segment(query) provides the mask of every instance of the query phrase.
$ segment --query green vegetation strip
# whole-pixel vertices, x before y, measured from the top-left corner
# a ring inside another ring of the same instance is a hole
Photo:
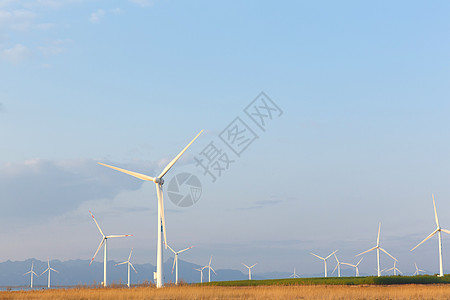
[[[450,275],[445,275],[444,277],[440,277],[429,275],[422,275],[418,276],[393,276],[371,277],[343,277],[313,278],[280,279],[264,280],[252,280],[230,281],[213,282],[200,284],[202,285],[213,286],[257,286],[280,285],[384,285],[407,284],[445,284],[450,283]]]

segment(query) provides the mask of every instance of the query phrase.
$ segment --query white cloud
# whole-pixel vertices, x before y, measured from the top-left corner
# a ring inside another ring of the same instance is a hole
[[[98,11],[92,13],[90,17],[90,21],[93,23],[99,23],[101,19],[105,14],[104,10],[100,9],[96,10]]]
[[[41,23],[43,24],[38,24],[36,27],[41,30],[48,30],[55,27],[55,24],[53,23]]]
[[[0,28],[6,28],[14,30],[25,30],[29,29],[36,15],[32,12],[27,10],[16,10],[10,11],[4,10],[0,10]]]
[[[39,50],[45,55],[56,55],[62,53],[66,50],[65,45],[69,44],[73,42],[71,39],[62,39],[58,40],[55,40],[48,44],[49,45],[39,47]]]
[[[120,8],[113,8],[115,9],[111,9],[111,11],[112,13],[117,15],[122,14],[123,10]]]
[[[8,49],[3,50],[0,54],[0,57],[5,60],[15,63],[17,63],[24,60],[30,56],[31,55],[31,51],[27,48],[20,44],[18,44],[13,47]]]
[[[153,1],[149,0],[130,0],[130,2],[137,4],[144,7],[149,6],[153,4]]]

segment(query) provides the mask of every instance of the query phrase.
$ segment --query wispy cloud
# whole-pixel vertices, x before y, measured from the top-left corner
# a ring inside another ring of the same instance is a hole
[[[12,10],[11,11],[5,10],[0,10],[0,28],[6,28],[12,30],[19,30],[23,31],[30,28],[36,16],[35,13],[28,10],[24,10]]]
[[[134,3],[143,7],[149,6],[153,4],[153,1],[149,0],[130,0],[130,2]]]
[[[105,11],[101,9],[99,9],[95,12],[91,13],[90,20],[90,22],[95,23],[99,23],[102,18],[104,17],[105,13]]]
[[[31,56],[31,51],[26,47],[20,44],[16,44],[13,48],[6,49],[0,52],[0,57],[5,60],[13,63],[17,63],[22,61],[26,59],[30,56]]]
[[[55,40],[49,43],[45,46],[43,46],[39,47],[39,50],[45,55],[56,55],[62,53],[66,50],[66,45],[73,43],[74,42],[70,39],[62,39],[58,40]]]

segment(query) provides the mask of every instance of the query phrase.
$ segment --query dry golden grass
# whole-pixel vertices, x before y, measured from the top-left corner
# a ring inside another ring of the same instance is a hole
[[[237,300],[250,299],[369,299],[450,299],[450,285],[413,285],[379,286],[325,286],[269,286],[247,287],[207,287],[195,286],[167,287],[160,289],[145,287],[127,289],[123,288],[117,289],[73,289],[22,291],[0,292],[0,299],[72,299],[76,300],[87,299],[151,299],[166,300],[171,299],[175,300],[182,299],[214,300],[229,299]]]

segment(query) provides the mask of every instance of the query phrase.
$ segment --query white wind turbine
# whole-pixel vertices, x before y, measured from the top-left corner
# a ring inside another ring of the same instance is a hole
[[[391,268],[382,270],[383,273],[384,271],[387,272],[393,270],[393,275],[395,276],[397,275],[396,272],[400,272],[398,273],[403,274],[396,266],[397,261],[394,260],[394,266]]]
[[[435,219],[437,227],[432,233],[417,245],[413,248],[410,250],[412,251],[427,240],[437,233],[438,233],[439,253],[439,262],[440,272],[439,276],[441,277],[444,276],[443,266],[442,247],[442,240],[441,233],[442,231],[446,233],[450,234],[450,230],[443,229],[441,228],[439,222],[435,203],[434,194],[432,194],[433,203],[434,207]]]
[[[176,280],[175,284],[178,285],[178,256],[179,254],[192,248],[194,247],[192,246],[187,248],[179,251],[174,251],[168,244],[167,246],[174,254],[174,262],[172,270],[172,275],[175,267]]]
[[[324,277],[327,277],[327,262],[326,262],[328,258],[329,258],[339,250],[336,250],[333,252],[325,258],[324,258],[313,253],[310,253],[310,254],[315,256],[320,259],[324,261],[325,270]]]
[[[194,267],[194,270],[196,270],[200,272],[201,276],[200,275],[201,281],[202,284],[203,282],[203,269],[206,267],[201,267],[203,268],[195,269]]]
[[[211,266],[212,259],[212,255],[211,257],[208,265],[207,265],[202,268],[208,268],[208,282],[210,282],[211,278],[211,269],[217,276],[217,274]]]
[[[375,247],[371,248],[368,250],[356,255],[356,257],[374,250],[377,250],[377,269],[378,277],[382,276],[381,275],[380,264],[380,250],[387,254],[389,256],[396,261],[398,260],[395,258],[385,250],[384,249],[380,247],[380,239],[381,221],[379,224],[378,236],[377,237],[377,244]]]
[[[359,271],[358,266],[361,262],[363,259],[363,257],[358,261],[359,262],[355,264],[345,263],[344,262],[341,264],[346,265],[347,265],[355,268],[356,274],[355,273],[356,277],[359,277]]]
[[[242,263],[247,269],[248,267],[249,276],[249,280],[253,280],[251,278],[251,269],[258,263],[256,263],[249,267],[249,266],[243,263]]]
[[[294,266],[294,271],[292,275],[289,276],[289,278],[295,278],[293,279],[297,278],[300,278],[300,276],[296,274],[296,270]]]
[[[128,279],[127,286],[130,287],[130,265],[136,273],[137,275],[137,272],[135,268],[134,267],[131,262],[130,262],[133,249],[131,249],[128,260],[124,262],[119,263],[114,266],[116,266],[124,264],[127,264],[128,268]]]
[[[99,225],[93,215],[91,211],[90,213],[102,236],[102,239],[92,259],[91,260],[90,265],[91,265],[96,256],[103,244],[104,244],[104,273],[103,286],[106,287],[107,285],[107,271],[106,273],[107,265],[107,239],[112,238],[124,237],[133,236],[131,235],[111,235],[105,236]]]
[[[164,212],[163,191],[162,187],[164,183],[163,177],[172,167],[176,162],[198,137],[203,131],[202,129],[193,140],[171,161],[164,169],[158,177],[151,177],[146,175],[112,166],[101,163],[98,163],[102,165],[119,171],[130,175],[145,181],[151,181],[155,183],[156,187],[158,201],[157,232],[157,259],[156,286],[159,288],[163,286],[163,264],[162,233],[164,236],[164,241],[167,242],[166,236],[165,219]]]
[[[51,283],[50,279],[51,277],[50,275],[51,271],[58,272],[58,271],[50,267],[49,262],[49,257],[48,259],[48,268],[39,275],[40,276],[44,274],[46,272],[48,272],[48,288],[50,288],[50,281]]]
[[[32,262],[31,268],[32,269],[23,275],[25,275],[30,274],[31,276],[30,287],[32,290],[33,286],[33,276],[34,274],[37,278],[38,276],[33,270],[34,262]]]
[[[341,277],[340,266],[342,264],[338,259],[335,253],[334,256],[337,262],[337,264],[332,273],[333,274],[336,270],[337,268],[338,270],[338,277]]]
[[[413,273],[414,277],[416,275],[420,275],[420,272],[426,272],[423,270],[419,269],[416,263],[415,262],[415,266],[416,270],[414,274]]]

